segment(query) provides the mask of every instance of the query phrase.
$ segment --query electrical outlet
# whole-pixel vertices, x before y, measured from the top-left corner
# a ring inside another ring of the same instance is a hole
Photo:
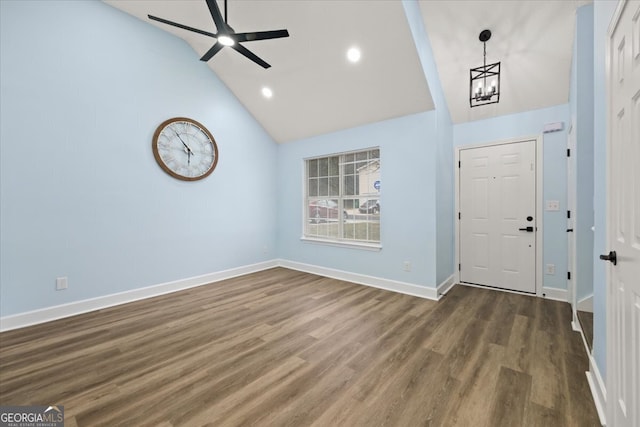
[[[64,290],[68,288],[68,278],[66,277],[58,277],[60,278],[56,278],[56,290]]]
[[[548,211],[559,211],[560,209],[560,202],[557,200],[548,200],[546,201],[545,210]]]
[[[545,273],[548,275],[555,275],[555,265],[553,264],[546,264],[546,266]]]
[[[403,270],[406,272],[410,272],[411,270],[411,262],[409,261],[404,261],[403,264]]]

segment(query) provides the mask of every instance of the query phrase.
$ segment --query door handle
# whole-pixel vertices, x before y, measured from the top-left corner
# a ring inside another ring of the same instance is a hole
[[[617,265],[617,255],[615,251],[610,251],[609,254],[601,255],[598,257],[602,260],[609,261],[613,263],[613,265]]]
[[[533,232],[534,230],[535,229],[531,226],[529,226],[525,228],[519,228],[519,231]]]

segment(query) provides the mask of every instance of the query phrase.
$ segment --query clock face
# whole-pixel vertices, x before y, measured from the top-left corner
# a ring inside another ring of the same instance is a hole
[[[157,129],[154,135],[152,144],[154,156],[161,168],[170,175],[181,180],[192,181],[202,179],[212,173],[218,161],[218,150],[214,139],[210,132],[201,124],[194,120],[186,118],[172,118],[162,123]]]

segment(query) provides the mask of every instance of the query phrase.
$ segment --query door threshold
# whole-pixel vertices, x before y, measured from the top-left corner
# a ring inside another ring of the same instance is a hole
[[[518,294],[530,296],[536,296],[536,292],[529,292],[504,288],[493,286],[473,283],[460,281],[460,284],[467,286],[487,289],[505,292]]]

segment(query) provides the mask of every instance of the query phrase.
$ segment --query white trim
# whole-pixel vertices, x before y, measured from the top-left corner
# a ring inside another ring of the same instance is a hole
[[[460,192],[460,183],[459,179],[460,169],[458,166],[460,159],[460,154],[461,150],[466,149],[478,148],[522,142],[531,140],[535,141],[536,153],[536,213],[537,217],[536,222],[536,244],[535,279],[536,291],[535,295],[542,297],[543,291],[543,236],[544,232],[543,227],[543,161],[544,157],[543,148],[543,139],[542,135],[532,135],[491,142],[474,144],[470,144],[454,147],[454,176],[455,194],[454,201],[455,245],[455,266],[460,265],[460,235],[458,213],[460,210],[459,202]],[[454,277],[454,281],[460,284],[460,270],[455,268]],[[565,297],[562,301],[568,301]]]
[[[379,251],[383,249],[381,244],[368,243],[364,243],[356,241],[338,240],[328,240],[317,238],[310,237],[306,237],[302,236],[300,239],[302,242],[330,246],[348,248],[353,249],[357,249],[371,251]]]
[[[0,318],[0,332],[24,327],[68,317],[135,301],[162,295],[178,291],[209,284],[227,279],[272,268],[278,266],[277,260],[272,260],[255,264],[230,269],[198,276],[126,291],[122,292],[64,304],[12,315]]]
[[[612,139],[613,130],[611,118],[614,92],[612,88],[612,66],[611,62],[612,56],[612,42],[613,34],[621,19],[627,0],[619,0],[608,27],[605,48],[606,110],[606,181],[605,185],[606,199],[606,247],[612,248],[616,234],[614,228],[613,216],[614,196],[611,185],[613,172]],[[605,269],[607,294],[605,299],[606,315],[606,367],[607,377],[606,388],[602,383],[601,377],[596,377],[599,381],[595,391],[610,389],[612,393],[611,399],[608,400],[604,393],[605,413],[614,424],[615,418],[617,401],[619,397],[616,391],[619,385],[616,380],[616,368],[615,357],[617,352],[616,345],[616,335],[620,332],[616,327],[616,320],[617,309],[615,305],[613,279],[613,269],[608,265]],[[597,366],[594,362],[591,367],[597,373]]]
[[[331,246],[352,248],[373,251],[380,251],[382,248],[381,242],[364,242],[355,240],[341,239],[324,239],[320,236],[306,235],[306,226],[309,219],[309,207],[308,182],[309,180],[307,168],[307,161],[333,157],[342,157],[346,155],[376,150],[380,151],[378,159],[370,160],[369,163],[376,161],[381,165],[382,154],[382,150],[380,146],[373,146],[353,150],[312,156],[303,158],[302,161],[302,205],[301,241],[309,243]],[[344,205],[343,200],[352,197],[343,194],[343,177],[342,166],[340,166],[339,178],[339,196],[312,196],[313,198],[328,199],[342,199],[338,207],[344,210]],[[339,235],[343,235],[344,224],[348,221],[338,218]],[[381,191],[378,189],[377,199],[382,200]],[[380,213],[380,222],[382,217]],[[380,179],[382,179],[382,171],[381,175]]]
[[[439,299],[438,292],[436,288],[421,286],[405,282],[365,275],[329,268],[286,260],[281,259],[277,262],[279,266],[299,271],[315,274],[322,276],[387,290],[437,301]]]
[[[450,291],[456,283],[454,274],[450,276],[437,286],[437,292],[438,298]]]
[[[539,296],[547,299],[565,302],[569,302],[569,292],[567,289],[563,289],[550,287],[543,287],[541,292]]]
[[[576,167],[577,151],[577,136],[573,124],[575,118],[571,117],[571,125],[567,133],[567,149],[573,154],[567,157],[567,210],[571,212],[571,217],[567,219],[567,229],[572,229],[575,231],[567,234],[567,262],[568,272],[572,273],[567,279],[567,288],[569,292],[570,302],[574,318],[577,318],[577,279],[580,274],[577,270],[576,219],[579,215],[577,211],[576,203],[577,197],[577,171]]]
[[[579,320],[575,314],[575,316],[571,322],[572,330],[579,333],[581,337],[585,350],[586,354],[590,357],[591,352],[582,328],[582,326]]]
[[[572,320],[571,322],[572,330],[576,332],[580,333],[584,344],[586,348],[587,346],[586,341],[581,327],[580,322],[576,320]]]
[[[543,283],[544,272],[543,269],[543,255],[544,239],[543,241],[544,232],[543,228],[544,222],[543,198],[544,194],[544,170],[543,166],[544,152],[544,140],[542,135],[536,138],[536,208],[537,206],[536,233],[536,296],[541,297],[544,290]]]
[[[577,302],[577,311],[581,311],[593,313],[593,295],[590,295],[582,299]]]
[[[542,288],[542,290],[539,295],[531,293],[515,290],[493,287],[462,282],[459,282],[461,285],[492,290],[537,297],[564,302],[568,302],[568,291],[565,289],[546,287]]]
[[[387,279],[285,260],[272,260],[259,263],[193,277],[112,294],[21,313],[0,318],[0,332],[21,328],[132,302],[209,284],[236,277],[280,266],[294,270],[302,271],[373,287],[437,301],[440,297],[451,289],[455,285],[454,275],[449,277],[435,288],[421,286],[409,283]]]
[[[606,390],[603,381],[596,364],[580,323],[576,315],[576,311],[573,311],[574,319],[571,321],[572,329],[580,334],[589,362],[589,371],[585,372],[585,373],[599,418],[600,424],[604,426],[606,425]]]
[[[606,419],[607,397],[606,388],[594,358],[590,353],[589,356],[589,360],[590,370],[586,372],[587,379],[594,401],[601,425],[606,426]]]

